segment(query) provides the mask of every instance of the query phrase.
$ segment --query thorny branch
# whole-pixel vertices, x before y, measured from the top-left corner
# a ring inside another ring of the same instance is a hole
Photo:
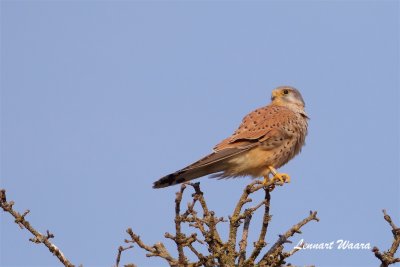
[[[268,226],[271,219],[270,208],[271,192],[275,186],[272,181],[265,185],[256,179],[245,188],[228,221],[229,231],[227,240],[223,241],[217,229],[217,225],[222,222],[227,222],[224,218],[215,216],[214,212],[210,210],[198,183],[184,183],[176,194],[175,203],[175,234],[166,233],[165,237],[174,241],[176,245],[178,253],[177,257],[172,256],[161,242],[149,247],[129,227],[127,231],[131,240],[125,240],[126,243],[136,244],[147,252],[146,256],[151,257],[155,256],[165,259],[170,266],[204,266],[208,267],[215,266],[282,266],[287,258],[296,253],[299,249],[283,252],[284,244],[290,242],[289,238],[299,232],[304,225],[313,220],[318,221],[317,212],[310,212],[309,216],[295,225],[286,232],[270,247],[268,251],[260,256],[263,249],[267,246],[266,237]],[[258,239],[254,244],[248,257],[245,253],[248,249],[248,234],[254,212],[263,207],[264,214]],[[188,186],[193,188],[192,200],[188,204],[186,209],[181,213],[181,204],[184,192]],[[253,200],[249,196],[260,190],[264,190],[264,199],[254,207],[244,207]],[[182,232],[182,224],[186,224],[198,233],[186,234]],[[209,255],[204,255],[195,247],[199,245],[207,245]],[[242,234],[239,242],[236,238],[240,228]],[[198,206],[201,210],[200,214],[194,207]],[[259,263],[254,263],[260,255]],[[193,256],[186,256],[191,252]],[[189,260],[194,256],[196,260]],[[199,233],[201,238],[197,237]]]
[[[63,265],[68,267],[72,267],[74,266],[65,256],[60,249],[49,240],[55,236],[47,230],[45,236],[39,232],[33,227],[31,225],[25,218],[30,211],[26,210],[22,215],[18,212],[13,209],[14,202],[12,201],[7,202],[6,193],[5,189],[0,189],[0,207],[6,212],[10,213],[15,219],[15,223],[19,225],[21,229],[27,229],[35,237],[28,239],[32,242],[38,244],[43,243],[49,250],[52,254],[56,256]]]
[[[381,261],[381,267],[386,267],[390,265],[395,263],[400,262],[400,258],[395,258],[395,254],[400,244],[400,228],[397,227],[393,222],[391,218],[386,212],[386,210],[383,210],[384,218],[389,224],[391,226],[394,239],[391,248],[387,251],[381,253],[377,247],[374,247],[372,250],[377,258]]]

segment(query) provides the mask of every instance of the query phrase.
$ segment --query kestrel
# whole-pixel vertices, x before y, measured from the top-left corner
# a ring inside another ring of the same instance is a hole
[[[272,90],[271,103],[268,105],[257,109],[245,116],[239,128],[230,136],[215,146],[212,153],[182,169],[163,177],[154,183],[153,188],[161,188],[189,181],[206,175],[213,174],[212,177],[223,178],[250,176],[254,178],[263,177],[266,184],[269,180],[269,175],[272,173],[274,180],[282,183],[291,181],[289,175],[281,173],[277,173],[276,169],[282,166],[299,153],[305,142],[305,138],[307,134],[308,117],[305,111],[305,103],[299,91],[293,87],[287,86],[282,86]]]

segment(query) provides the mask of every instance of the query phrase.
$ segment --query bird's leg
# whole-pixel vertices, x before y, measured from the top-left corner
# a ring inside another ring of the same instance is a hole
[[[273,177],[272,179],[276,181],[280,181],[282,186],[285,183],[289,183],[290,181],[290,176],[288,174],[282,173],[278,173],[274,167],[270,166],[268,167],[273,175]]]

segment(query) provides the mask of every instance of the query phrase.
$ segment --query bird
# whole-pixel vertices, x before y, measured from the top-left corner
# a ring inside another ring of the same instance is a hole
[[[240,125],[232,135],[215,146],[212,153],[189,165],[184,168],[165,176],[154,182],[153,188],[162,188],[182,183],[211,174],[213,178],[232,178],[248,176],[255,178],[264,178],[263,183],[266,184],[272,180],[280,185],[290,182],[290,175],[283,173],[278,173],[276,169],[281,167],[295,156],[300,153],[306,139],[309,118],[305,110],[305,103],[301,94],[296,88],[289,86],[280,86],[272,90],[270,103],[253,111],[244,117]]]

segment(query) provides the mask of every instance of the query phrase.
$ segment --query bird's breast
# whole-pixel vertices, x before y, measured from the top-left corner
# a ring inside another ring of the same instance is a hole
[[[262,146],[258,146],[245,153],[243,153],[233,158],[229,162],[229,176],[242,176],[249,175],[253,177],[259,177],[263,176],[265,172],[269,165],[268,165],[272,158],[270,157],[272,156],[271,151],[265,150]]]

